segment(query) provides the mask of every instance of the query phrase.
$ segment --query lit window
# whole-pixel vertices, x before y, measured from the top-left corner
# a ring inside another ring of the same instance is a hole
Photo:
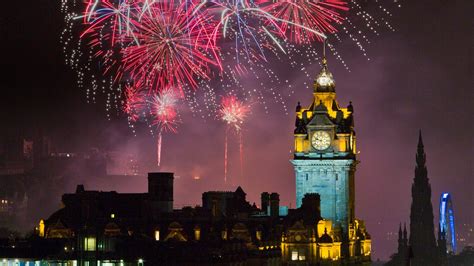
[[[298,259],[298,252],[296,251],[292,251],[291,256],[291,260],[293,261],[297,261]]]
[[[200,228],[195,228],[194,232],[195,238],[195,240],[199,241],[200,240],[201,232]]]
[[[159,230],[155,230],[155,240],[158,241],[160,240],[160,231]]]
[[[95,251],[96,249],[96,238],[94,237],[88,237],[84,238],[84,250],[87,251]]]

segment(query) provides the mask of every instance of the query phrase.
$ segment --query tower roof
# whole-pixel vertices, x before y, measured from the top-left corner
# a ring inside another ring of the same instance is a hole
[[[324,234],[322,234],[322,235],[319,242],[322,243],[332,243],[333,241],[333,240],[329,234],[327,232],[327,228],[324,229]]]
[[[332,74],[328,69],[327,64],[327,60],[325,56],[323,56],[322,63],[322,68],[314,81],[314,92],[335,92],[335,82]]]
[[[418,145],[419,149],[421,147],[422,149],[424,145],[423,144],[422,136],[421,129],[419,131],[419,136]]]
[[[426,156],[424,151],[424,147],[423,143],[421,129],[419,132],[419,138],[418,142],[417,151],[416,157],[417,167],[422,168],[426,167],[425,166],[426,160]]]

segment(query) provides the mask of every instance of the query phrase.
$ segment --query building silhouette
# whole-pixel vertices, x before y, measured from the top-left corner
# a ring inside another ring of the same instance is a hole
[[[438,233],[438,241],[435,237],[433,209],[431,201],[431,186],[429,182],[428,173],[426,165],[426,156],[423,143],[421,131],[420,130],[417,148],[416,159],[415,175],[412,186],[412,201],[410,213],[410,234],[407,243],[407,237],[406,226],[402,234],[401,225],[399,227],[398,252],[391,256],[391,260],[385,265],[402,265],[429,266],[444,265],[446,261],[446,242],[445,233],[441,229]]]
[[[410,215],[410,231],[409,244],[413,254],[412,265],[438,265],[439,257],[434,228],[434,221],[433,210],[431,200],[431,186],[429,182],[426,164],[426,155],[424,151],[424,147],[421,132],[420,130],[417,149],[416,160],[415,175],[412,187],[412,201]]]
[[[320,216],[321,200],[319,194],[311,193],[305,195],[300,208],[290,210],[286,216],[279,215],[279,195],[275,193],[262,192],[262,206],[267,206],[266,211],[246,201],[246,194],[240,186],[234,191],[211,191],[203,193],[202,206],[173,209],[173,173],[149,173],[148,180],[149,184],[147,193],[123,193],[86,190],[83,185],[78,185],[75,193],[64,194],[62,198],[63,207],[55,212],[47,219],[39,222],[35,235],[27,239],[14,242],[0,243],[0,257],[13,259],[22,258],[22,263],[41,260],[65,263],[76,265],[138,265],[144,265],[176,265],[206,265],[214,263],[226,264],[235,263],[266,263],[270,265],[300,264],[309,265],[340,265],[341,263],[363,265],[370,265],[370,250],[365,250],[370,244],[370,236],[366,231],[363,223],[357,223],[355,229],[354,253],[345,254],[343,249],[347,246],[347,239],[342,238],[333,222]]]

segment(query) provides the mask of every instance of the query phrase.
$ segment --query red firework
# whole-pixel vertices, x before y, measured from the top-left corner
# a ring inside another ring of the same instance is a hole
[[[151,103],[151,113],[154,117],[153,124],[158,126],[160,132],[164,130],[167,131],[176,132],[177,116],[177,110],[178,98],[176,93],[173,89],[167,88],[161,91],[153,96]]]
[[[188,6],[184,1],[159,1],[151,4],[141,17],[131,21],[134,27],[133,37],[130,41],[130,45],[122,50],[123,60],[123,70],[130,73],[131,78],[157,91],[170,87],[177,88],[183,95],[183,87],[186,83],[195,89],[198,84],[197,79],[209,79],[210,66],[220,66],[217,48],[211,37],[212,25],[212,18],[204,12],[197,14],[192,13],[193,8]]]
[[[178,98],[175,91],[169,88],[166,88],[154,96],[151,102],[151,112],[154,117],[153,124],[158,127],[157,152],[157,163],[159,167],[161,163],[162,139],[163,131],[170,131],[176,133],[177,117],[177,106]]]
[[[243,172],[243,142],[241,129],[242,125],[246,118],[250,110],[249,106],[246,105],[233,95],[230,95],[222,98],[220,113],[220,117],[222,121],[226,122],[229,127],[227,128],[225,136],[224,151],[224,181],[227,182],[228,162],[228,129],[233,128],[239,137],[239,147],[240,157],[241,175]]]
[[[124,103],[123,110],[128,116],[130,121],[135,122],[139,119],[140,112],[141,112],[144,106],[145,102],[144,95],[140,91],[138,86],[132,85],[128,85],[128,83],[125,87],[124,95],[125,93],[125,99]]]
[[[248,106],[247,106],[237,99],[237,97],[231,95],[222,98],[221,107],[220,111],[221,119],[237,131],[240,131],[242,125],[250,110]]]
[[[89,0],[86,7],[83,17],[84,24],[88,26],[85,31],[81,34],[81,38],[87,35],[94,35],[99,34],[102,36],[97,39],[110,39],[112,46],[116,43],[121,36],[131,33],[131,24],[130,15],[136,13],[137,7],[136,2],[132,0],[123,0],[118,2],[107,0],[100,1],[94,0],[96,1]],[[105,32],[100,32],[104,27],[106,28]],[[94,39],[92,43],[94,45]]]
[[[341,10],[348,11],[347,0],[317,0],[313,1],[301,0],[290,0],[276,1],[260,0],[259,3],[265,11],[280,19],[280,29],[293,41],[297,43],[309,43],[316,40],[320,41],[324,38],[307,29],[315,30],[324,33],[333,33],[337,31],[333,24],[341,24],[344,19],[338,11]]]

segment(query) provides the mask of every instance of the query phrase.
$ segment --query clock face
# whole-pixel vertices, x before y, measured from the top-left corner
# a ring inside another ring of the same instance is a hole
[[[300,235],[299,234],[295,236],[295,241],[299,242],[300,240],[301,242],[301,238],[302,239]]]
[[[317,131],[313,134],[311,142],[313,147],[317,150],[323,150],[328,149],[331,143],[331,138],[328,132],[324,131]]]

